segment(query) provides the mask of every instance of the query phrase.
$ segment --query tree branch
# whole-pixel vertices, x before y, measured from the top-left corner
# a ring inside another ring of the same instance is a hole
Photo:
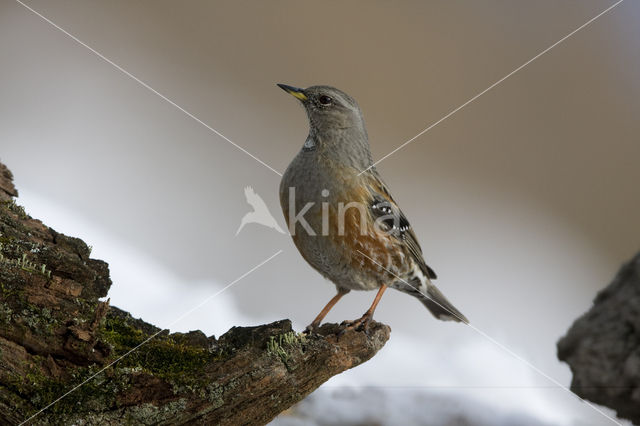
[[[170,334],[100,300],[107,295],[111,283],[107,263],[90,258],[90,249],[82,240],[60,234],[27,215],[13,200],[17,194],[9,170],[0,163],[0,423],[18,423],[24,421],[114,361],[118,361],[34,418],[29,423],[123,424],[190,423],[213,424],[265,424],[284,410],[302,399],[331,377],[370,359],[388,341],[390,330],[388,326],[372,322],[369,334],[348,330],[339,336],[340,326],[326,323],[317,334],[306,336],[293,331],[289,319],[255,327],[234,327],[218,339],[198,331]]]

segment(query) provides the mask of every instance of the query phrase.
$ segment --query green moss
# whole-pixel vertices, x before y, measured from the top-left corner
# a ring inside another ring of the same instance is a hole
[[[173,385],[175,393],[185,389],[196,392],[205,386],[199,373],[209,362],[216,358],[206,348],[188,345],[181,338],[167,335],[163,332],[150,339],[152,334],[146,333],[130,324],[125,319],[108,317],[101,328],[102,340],[111,346],[114,359],[129,353],[117,363],[117,367],[139,367],[144,371],[161,378]],[[131,352],[135,347],[139,347]]]
[[[32,407],[43,408],[81,383],[86,382],[67,397],[63,398],[48,409],[48,414],[55,424],[56,418],[118,408],[117,396],[129,387],[132,371],[143,372],[161,378],[172,385],[175,392],[191,391],[205,397],[211,392],[199,371],[214,357],[206,348],[187,345],[179,339],[160,334],[123,358],[111,367],[96,375],[103,367],[98,365],[77,368],[70,372],[71,380],[57,380],[43,373],[46,369],[45,358],[37,355],[32,357],[32,363],[24,368],[28,374],[10,379],[7,384],[12,391],[20,395],[32,405],[27,411],[35,411]],[[111,361],[116,360],[149,338],[152,334],[143,331],[128,323],[126,319],[107,317],[102,323],[98,337],[112,348]],[[153,410],[159,419],[169,410],[178,409],[182,401],[167,407],[144,406],[134,409],[142,411],[128,413],[132,421],[145,417],[144,410]],[[0,319],[8,314],[0,303]],[[46,313],[40,314],[46,318]]]
[[[82,383],[99,371],[99,366],[83,367],[71,371],[71,381],[61,381],[45,375],[45,357],[34,355],[26,369],[26,373],[22,376],[16,375],[8,379],[5,383],[11,391],[19,395],[30,404],[24,411],[29,416],[52,403],[72,389],[78,384]],[[108,377],[100,374],[75,390],[72,396],[60,399],[48,409],[47,414],[50,420],[55,419],[57,415],[67,416],[79,412],[99,411],[116,406],[116,395],[128,386],[128,376],[121,374],[112,374]]]
[[[119,318],[115,318],[107,317],[101,327],[101,335],[104,341],[110,344],[116,355],[125,353],[128,350],[142,343],[148,336],[141,330],[129,325],[126,321]]]

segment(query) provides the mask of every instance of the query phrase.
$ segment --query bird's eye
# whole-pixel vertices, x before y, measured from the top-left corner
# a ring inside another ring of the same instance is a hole
[[[323,95],[319,97],[319,101],[322,105],[326,106],[331,104],[333,100],[332,99],[331,97],[324,95]]]

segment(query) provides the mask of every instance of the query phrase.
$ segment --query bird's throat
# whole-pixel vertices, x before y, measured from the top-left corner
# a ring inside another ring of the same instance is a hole
[[[310,135],[309,135],[306,140],[303,146],[303,151],[307,152],[316,150],[317,148],[317,144],[314,138]]]

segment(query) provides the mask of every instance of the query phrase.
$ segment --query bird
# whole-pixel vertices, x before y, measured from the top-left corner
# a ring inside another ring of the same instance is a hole
[[[283,234],[286,234],[280,227],[272,215],[263,199],[255,192],[251,186],[247,186],[244,190],[245,196],[247,203],[253,207],[253,211],[247,213],[242,217],[240,225],[236,233],[236,237],[247,223],[257,223],[271,228]]]
[[[327,314],[341,298],[352,290],[378,290],[370,307],[359,319],[343,322],[346,327],[367,331],[375,310],[384,292],[389,287],[415,297],[438,319],[469,324],[468,320],[442,293],[432,282],[437,276],[433,269],[426,264],[414,230],[394,199],[373,163],[365,123],[359,106],[353,98],[344,92],[331,86],[319,85],[301,88],[284,84],[276,84],[282,89],[299,100],[306,112],[309,124],[308,136],[282,176],[279,189],[280,202],[293,242],[307,263],[335,285],[337,292],[306,329],[308,333],[317,330]]]

